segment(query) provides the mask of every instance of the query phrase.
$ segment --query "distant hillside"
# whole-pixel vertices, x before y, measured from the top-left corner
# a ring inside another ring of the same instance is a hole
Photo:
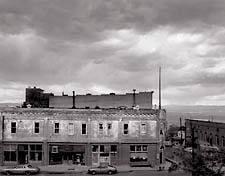
[[[183,124],[184,124],[185,119],[206,119],[212,121],[220,122],[224,122],[225,124],[225,106],[199,106],[201,105],[193,106],[176,106],[169,105],[167,106],[162,107],[165,108],[167,112],[167,120],[169,125],[172,124],[174,124],[179,125],[181,117]]]
[[[14,107],[21,106],[23,104],[21,103],[0,103],[0,107]]]
[[[168,125],[174,124],[179,126],[180,124],[180,118],[182,119],[182,123],[184,126],[185,119],[204,119],[217,122],[224,122],[225,124],[225,106],[199,106],[201,105],[195,106],[191,106],[171,105],[166,105],[168,106],[164,106],[163,109],[166,109]],[[22,105],[22,103],[0,103],[0,107],[17,107]]]

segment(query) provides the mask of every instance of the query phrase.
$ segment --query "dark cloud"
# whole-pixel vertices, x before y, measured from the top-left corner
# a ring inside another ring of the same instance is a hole
[[[70,39],[75,40],[92,40],[99,37],[99,32],[109,29],[115,29],[134,28],[141,31],[148,31],[153,29],[160,25],[174,25],[183,26],[183,28],[196,28],[196,21],[200,24],[219,25],[223,25],[224,7],[225,3],[222,1],[214,1],[216,2],[202,0],[196,1],[176,1],[178,0],[166,1],[162,0],[158,1],[145,1],[147,0],[131,1],[122,0],[108,1],[99,0],[91,1],[85,0],[81,1],[75,0],[60,1],[62,0],[49,1],[45,0],[41,1],[29,0],[31,1],[24,0],[11,2],[4,0],[0,1],[1,27],[1,31],[8,33],[18,33],[28,29],[35,30],[40,35],[47,37],[51,37],[66,40]],[[195,26],[191,26],[192,22]]]
[[[0,90],[5,90],[7,95],[21,91],[20,98],[24,93],[24,89],[29,85],[35,85],[51,92],[62,90],[65,86],[71,93],[71,89],[82,91],[86,90],[94,93],[108,91],[127,92],[135,88],[141,90],[158,90],[158,67],[162,67],[164,97],[166,102],[177,102],[176,98],[181,99],[186,103],[197,102],[203,102],[208,100],[207,94],[218,95],[223,94],[225,66],[223,54],[225,50],[224,43],[224,31],[225,2],[221,0],[212,1],[208,0],[190,0],[186,1],[174,0],[167,1],[163,0],[115,0],[111,1],[99,0],[68,0],[64,1],[58,0],[24,0],[16,1],[0,0],[0,63],[1,85]],[[202,99],[202,101],[195,100],[195,98]],[[2,92],[1,98],[5,98]],[[14,96],[7,96],[11,99]],[[13,99],[18,100],[18,96]]]

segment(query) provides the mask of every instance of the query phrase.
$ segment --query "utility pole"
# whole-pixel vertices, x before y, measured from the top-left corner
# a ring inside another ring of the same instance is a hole
[[[161,67],[159,67],[159,110],[161,110]]]
[[[183,133],[182,128],[182,120],[180,116],[180,133],[181,137],[180,142],[181,146],[183,143],[183,136],[182,131]]]
[[[192,129],[191,133],[192,145],[192,176],[196,176],[196,171],[194,169],[196,168],[195,164],[196,166],[195,162],[197,161],[195,161],[196,155],[196,149],[197,147],[195,133],[194,135],[195,131],[194,132],[195,128],[191,126],[191,131]]]

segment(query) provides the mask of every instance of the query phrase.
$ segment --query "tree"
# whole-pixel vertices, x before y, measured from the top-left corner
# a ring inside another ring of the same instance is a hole
[[[225,173],[222,170],[222,168],[225,164],[225,152],[223,151],[217,152],[213,152],[199,151],[191,155],[183,155],[185,156],[183,162],[183,163],[185,170],[190,171],[192,172],[192,176],[221,176]]]

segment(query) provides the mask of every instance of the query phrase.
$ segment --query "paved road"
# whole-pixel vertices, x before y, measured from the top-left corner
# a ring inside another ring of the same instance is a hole
[[[166,171],[131,171],[133,172],[128,172],[118,173],[114,175],[117,176],[138,176],[136,175],[141,176],[182,176],[180,175],[185,176],[191,176],[191,174],[185,173],[182,171],[175,171],[170,173]],[[87,172],[83,172],[81,173],[76,173],[62,174],[58,174],[55,176],[59,175],[58,176],[87,176],[87,175],[91,176],[92,175],[85,173]],[[35,176],[50,176],[50,175],[52,176],[52,174],[39,174]],[[106,174],[101,174],[98,176],[109,176]]]

